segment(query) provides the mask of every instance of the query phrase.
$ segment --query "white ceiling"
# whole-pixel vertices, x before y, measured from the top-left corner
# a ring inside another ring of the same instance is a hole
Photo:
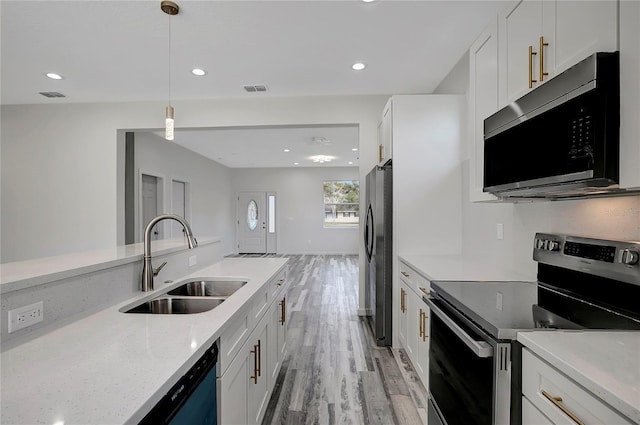
[[[156,101],[195,99],[335,95],[430,93],[451,69],[491,18],[505,4],[500,1],[418,1],[378,0],[368,4],[358,0],[220,1],[179,0],[180,14],[171,18],[160,10],[160,1],[135,0],[131,1],[10,1],[0,1],[1,24],[1,104],[18,104],[89,102]],[[201,131],[180,132],[182,143],[207,155],[206,134]],[[289,140],[291,128],[277,128],[258,137],[245,133],[250,140]],[[238,135],[250,129],[223,129],[229,154],[243,137]],[[338,145],[343,136],[316,134],[308,129],[295,129],[294,134],[302,138],[325,137]],[[266,84],[267,93],[246,93],[243,85]],[[46,91],[61,92],[67,97],[50,99],[37,94]],[[205,68],[209,74],[196,78],[189,71],[194,67]],[[351,64],[358,60],[368,64],[364,71],[352,71]],[[56,81],[44,77],[47,72],[59,72],[65,79]],[[169,19],[171,26],[171,63],[169,59]],[[171,91],[169,95],[169,62],[171,67]],[[210,158],[225,157],[214,152]]]

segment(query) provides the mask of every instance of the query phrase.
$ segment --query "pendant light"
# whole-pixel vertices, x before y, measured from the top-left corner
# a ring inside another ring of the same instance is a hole
[[[166,0],[161,2],[161,10],[169,16],[168,58],[169,60],[169,104],[166,108],[165,129],[165,139],[170,141],[174,140],[174,109],[171,105],[171,16],[177,15],[179,12],[179,7],[176,3]]]

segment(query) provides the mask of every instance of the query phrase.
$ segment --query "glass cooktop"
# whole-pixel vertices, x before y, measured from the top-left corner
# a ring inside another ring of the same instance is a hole
[[[537,282],[511,281],[440,281],[431,282],[431,290],[435,295],[453,306],[495,338],[502,339],[515,339],[517,330],[535,329],[536,325],[533,318],[533,305],[537,304],[538,298],[538,291]]]

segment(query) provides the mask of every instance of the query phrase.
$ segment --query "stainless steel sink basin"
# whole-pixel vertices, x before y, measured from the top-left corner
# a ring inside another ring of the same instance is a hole
[[[124,311],[126,313],[166,314],[190,314],[199,313],[211,310],[222,303],[225,299],[217,298],[184,298],[161,297],[149,300],[139,305]]]
[[[230,296],[247,283],[246,281],[212,280],[198,280],[184,283],[184,284],[168,292],[168,295],[179,296],[217,297],[221,297],[225,298]]]

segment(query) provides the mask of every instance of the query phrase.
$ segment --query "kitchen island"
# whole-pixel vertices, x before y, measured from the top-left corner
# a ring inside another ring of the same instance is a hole
[[[53,330],[3,352],[1,357],[2,383],[2,407],[1,422],[8,424],[61,423],[104,424],[138,423],[177,381],[234,322],[246,307],[263,294],[265,286],[277,275],[286,269],[288,258],[226,258],[221,261],[159,287],[154,292],[144,293]],[[203,313],[178,315],[148,314],[128,314],[120,311],[123,307],[150,298],[187,279],[201,279],[205,278],[228,278],[245,280],[249,282],[214,309]]]

